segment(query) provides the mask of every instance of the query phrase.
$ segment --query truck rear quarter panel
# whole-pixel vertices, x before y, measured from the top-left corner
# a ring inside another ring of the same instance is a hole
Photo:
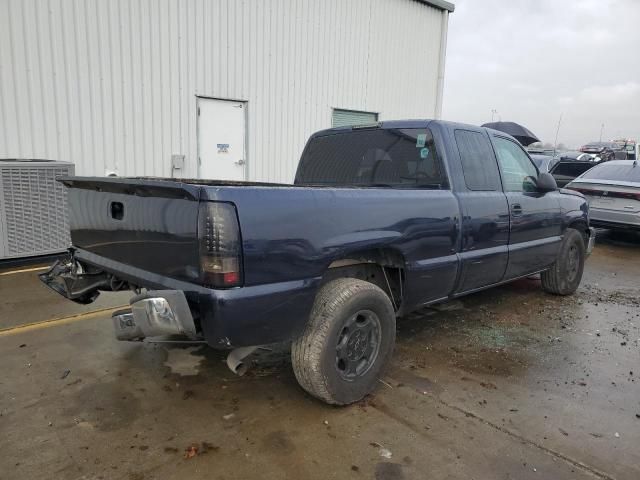
[[[455,252],[457,239],[458,203],[450,190],[367,188],[311,188],[305,187],[244,189],[225,186],[224,190],[213,188],[206,189],[207,200],[223,200],[232,202],[237,206],[243,243],[245,285],[249,286],[321,277],[334,260],[349,258],[358,252],[378,248],[392,249],[404,257],[407,277],[407,301],[415,305],[448,295],[453,287],[457,271],[457,258]]]

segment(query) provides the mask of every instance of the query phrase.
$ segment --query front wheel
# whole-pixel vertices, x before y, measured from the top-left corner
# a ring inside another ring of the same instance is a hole
[[[583,236],[576,229],[568,228],[564,236],[557,259],[551,268],[541,274],[541,281],[543,289],[547,292],[558,295],[569,295],[574,293],[580,284],[583,273],[585,258],[586,248]]]
[[[353,278],[342,278],[330,282],[323,286],[316,297],[312,311],[305,330],[292,344],[292,363],[295,375],[302,388],[315,397],[331,404],[345,405],[358,401],[373,390],[382,371],[390,359],[395,341],[395,313],[390,300],[386,293],[374,284]]]

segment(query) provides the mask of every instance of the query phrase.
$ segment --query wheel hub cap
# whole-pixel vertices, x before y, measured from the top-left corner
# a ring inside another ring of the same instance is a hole
[[[336,348],[336,367],[340,375],[347,380],[352,380],[365,374],[375,362],[378,354],[380,344],[381,326],[378,316],[370,310],[361,310],[349,318],[345,323],[338,337]]]

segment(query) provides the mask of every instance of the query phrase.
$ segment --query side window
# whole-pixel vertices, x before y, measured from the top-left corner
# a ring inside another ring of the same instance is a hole
[[[491,146],[485,135],[479,132],[464,130],[455,130],[454,134],[459,151],[466,185],[470,190],[479,191],[496,191],[501,189],[499,179],[499,172]]]
[[[535,185],[529,177],[537,178],[538,173],[536,167],[519,145],[512,141],[501,137],[494,137],[497,157],[501,167],[504,187],[505,191],[518,192],[528,192],[536,190]]]

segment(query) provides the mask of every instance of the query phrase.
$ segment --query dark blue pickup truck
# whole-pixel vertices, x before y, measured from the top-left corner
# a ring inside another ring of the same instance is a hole
[[[587,203],[580,193],[558,189],[552,176],[538,170],[523,147],[510,136],[489,129],[441,121],[386,121],[375,125],[330,129],[313,134],[304,149],[293,185],[173,179],[72,177],[61,179],[68,188],[72,244],[69,257],[40,276],[46,284],[74,302],[89,303],[102,291],[132,290],[131,309],[114,314],[113,321],[119,340],[137,340],[154,335],[178,334],[205,339],[212,347],[231,348],[229,366],[239,370],[242,357],[258,345],[292,341],[292,363],[298,381],[305,390],[328,403],[354,403],[372,390],[394,347],[396,317],[423,306],[453,298],[540,272],[544,290],[557,295],[572,294],[580,284],[584,262],[594,243]]]

